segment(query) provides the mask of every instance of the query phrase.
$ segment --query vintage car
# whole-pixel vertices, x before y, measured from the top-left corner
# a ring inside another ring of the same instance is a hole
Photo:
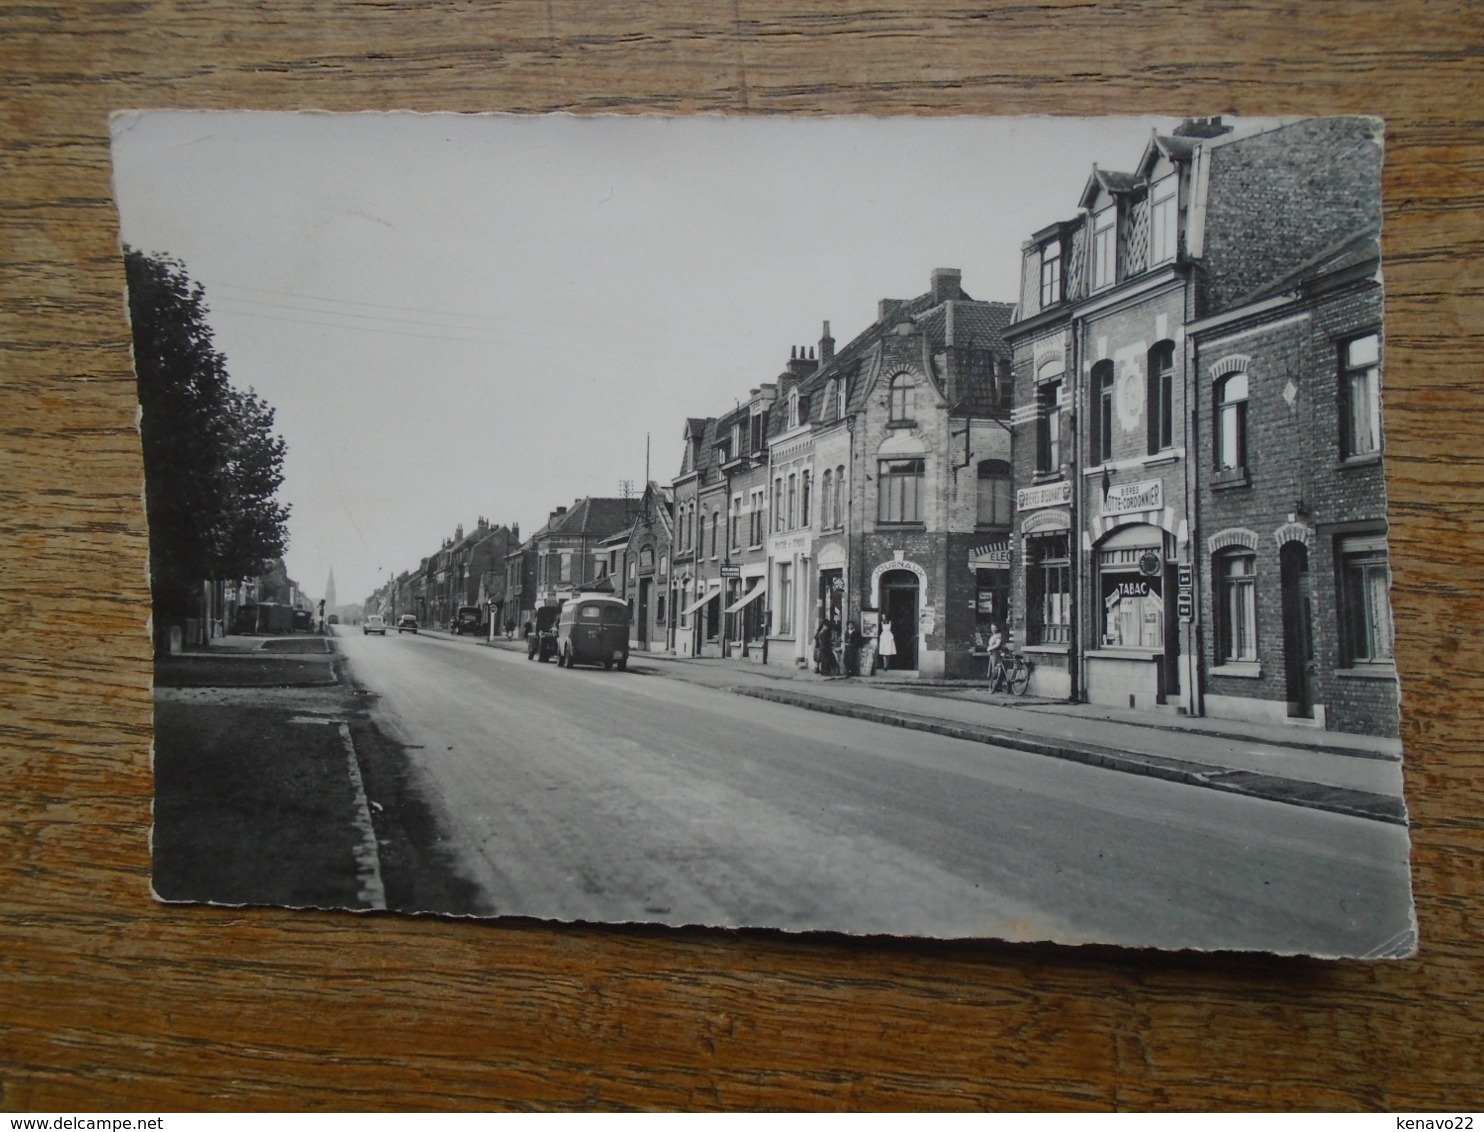
[[[483,618],[481,609],[477,606],[461,606],[451,621],[451,632],[456,635],[483,635]]]
[[[556,636],[558,615],[561,609],[557,606],[549,606],[535,610],[533,630],[527,641],[528,651],[528,659],[535,659],[543,663],[558,655]]]
[[[417,619],[413,614],[402,614],[398,620],[397,627],[399,634],[405,632],[411,632],[417,635],[419,627]]]
[[[384,636],[386,635],[386,627],[385,622],[382,616],[378,614],[372,614],[367,617],[363,623],[363,635],[368,635],[374,633]]]
[[[584,592],[563,604],[557,626],[558,665],[571,668],[577,664],[601,664],[606,669],[612,669],[616,664],[621,671],[626,668],[629,649],[629,611],[627,603],[619,597]]]

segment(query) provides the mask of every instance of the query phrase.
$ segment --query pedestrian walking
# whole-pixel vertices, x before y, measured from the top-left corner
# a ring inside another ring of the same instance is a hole
[[[880,665],[883,670],[889,669],[897,652],[897,648],[891,622],[882,621],[877,649]]]

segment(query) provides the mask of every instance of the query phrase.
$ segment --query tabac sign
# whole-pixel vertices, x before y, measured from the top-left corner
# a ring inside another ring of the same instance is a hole
[[[1068,480],[1017,490],[1016,511],[1025,511],[1056,506],[1064,506],[1070,504],[1072,497],[1071,483]]]
[[[1109,489],[1102,508],[1103,515],[1117,515],[1163,509],[1162,480],[1150,480],[1112,485]]]

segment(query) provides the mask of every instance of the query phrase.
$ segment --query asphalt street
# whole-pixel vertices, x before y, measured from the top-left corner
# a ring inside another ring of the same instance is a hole
[[[1220,792],[762,701],[641,672],[569,671],[528,661],[520,653],[429,635],[372,637],[342,630],[338,637],[353,679],[367,690],[375,725],[405,750],[407,782],[468,898],[467,913],[569,921],[630,922],[1025,940],[1354,956],[1391,953],[1412,931],[1405,827]],[[370,772],[371,809],[385,813]]]

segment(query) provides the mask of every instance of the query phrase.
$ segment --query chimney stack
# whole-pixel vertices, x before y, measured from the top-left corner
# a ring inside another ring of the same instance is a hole
[[[935,268],[931,274],[930,286],[933,306],[961,298],[961,270],[952,268]]]
[[[824,320],[822,334],[818,348],[819,358],[822,364],[826,364],[832,360],[834,355],[835,340],[831,337],[829,320]]]
[[[1233,127],[1224,124],[1220,116],[1207,118],[1187,118],[1173,132],[1174,136],[1204,139],[1213,138],[1232,132]]]

